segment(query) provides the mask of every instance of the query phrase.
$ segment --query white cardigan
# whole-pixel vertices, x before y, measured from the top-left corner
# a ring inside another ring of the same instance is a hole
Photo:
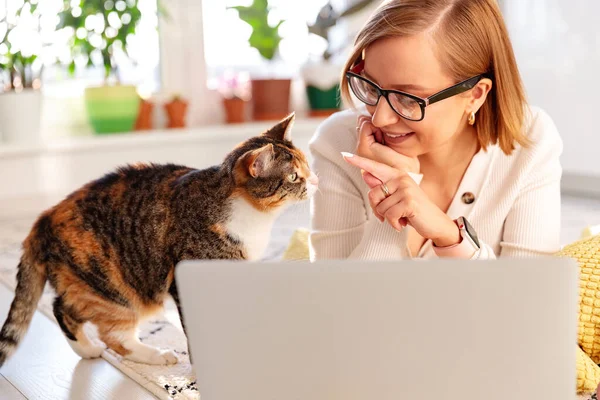
[[[551,118],[539,108],[529,107],[524,127],[533,144],[527,148],[518,148],[508,157],[497,145],[489,146],[486,152],[481,150],[473,157],[447,213],[451,218],[466,217],[477,233],[482,247],[473,258],[486,259],[498,257],[526,257],[550,255],[560,249],[560,230],[561,210],[560,183],[562,170],[559,159],[563,149],[562,141]],[[344,161],[340,152],[355,152],[357,144],[356,120],[360,109],[338,112],[323,122],[310,142],[314,172],[319,176],[319,190],[311,200],[311,219],[310,250],[311,260],[332,259],[365,259],[392,260],[412,257],[407,245],[407,227],[399,233],[386,222],[382,223],[373,215],[367,196],[368,188],[362,179],[359,169]],[[436,258],[432,244],[428,239],[415,258]],[[463,194],[471,192],[476,200],[469,204],[463,200]]]

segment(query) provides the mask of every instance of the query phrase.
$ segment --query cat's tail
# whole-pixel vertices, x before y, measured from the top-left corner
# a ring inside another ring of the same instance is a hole
[[[15,292],[15,297],[11,305],[8,316],[0,332],[0,368],[4,363],[11,356],[24,336],[29,326],[44,288],[46,280],[46,269],[36,263],[31,263],[26,254],[22,257],[18,267],[17,280],[17,286]]]

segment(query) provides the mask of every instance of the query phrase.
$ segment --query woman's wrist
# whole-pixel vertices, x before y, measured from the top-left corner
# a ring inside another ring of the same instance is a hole
[[[447,247],[455,245],[461,242],[462,237],[461,236],[460,231],[455,221],[451,220],[448,216],[448,221],[441,235],[435,238],[432,238],[432,241],[435,247]]]
[[[452,221],[454,226],[453,229],[449,230],[447,234],[440,239],[433,241],[433,249],[437,256],[441,258],[450,258],[471,259],[476,255],[477,251],[470,243],[469,241],[463,238],[459,225],[456,221]],[[457,238],[453,235],[457,234]]]

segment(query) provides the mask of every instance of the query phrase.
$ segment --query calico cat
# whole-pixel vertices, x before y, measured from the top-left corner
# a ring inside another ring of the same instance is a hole
[[[123,167],[87,184],[41,215],[23,244],[23,254],[18,267],[16,294],[7,319],[0,333],[0,367],[7,360],[25,334],[47,281],[57,293],[53,306],[54,315],[74,351],[83,358],[99,357],[106,346],[128,359],[147,364],[177,363],[175,352],[155,348],[141,343],[136,333],[138,324],[160,310],[166,297],[171,295],[179,309],[179,298],[173,274],[178,261],[189,259],[225,259],[258,260],[268,244],[272,224],[280,211],[290,203],[305,200],[316,191],[317,177],[310,171],[305,155],[292,144],[289,134],[295,118],[292,114],[268,130],[242,143],[225,157],[221,165],[202,170],[175,165],[140,165]],[[87,322],[94,324],[103,343],[91,341],[81,327]]]

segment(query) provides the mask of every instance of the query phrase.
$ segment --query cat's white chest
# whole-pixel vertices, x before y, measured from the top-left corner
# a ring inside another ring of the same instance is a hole
[[[278,214],[274,212],[261,212],[255,208],[245,200],[241,198],[232,200],[231,218],[226,225],[227,232],[242,242],[249,260],[257,260],[261,258],[267,247],[269,242],[273,224]]]

